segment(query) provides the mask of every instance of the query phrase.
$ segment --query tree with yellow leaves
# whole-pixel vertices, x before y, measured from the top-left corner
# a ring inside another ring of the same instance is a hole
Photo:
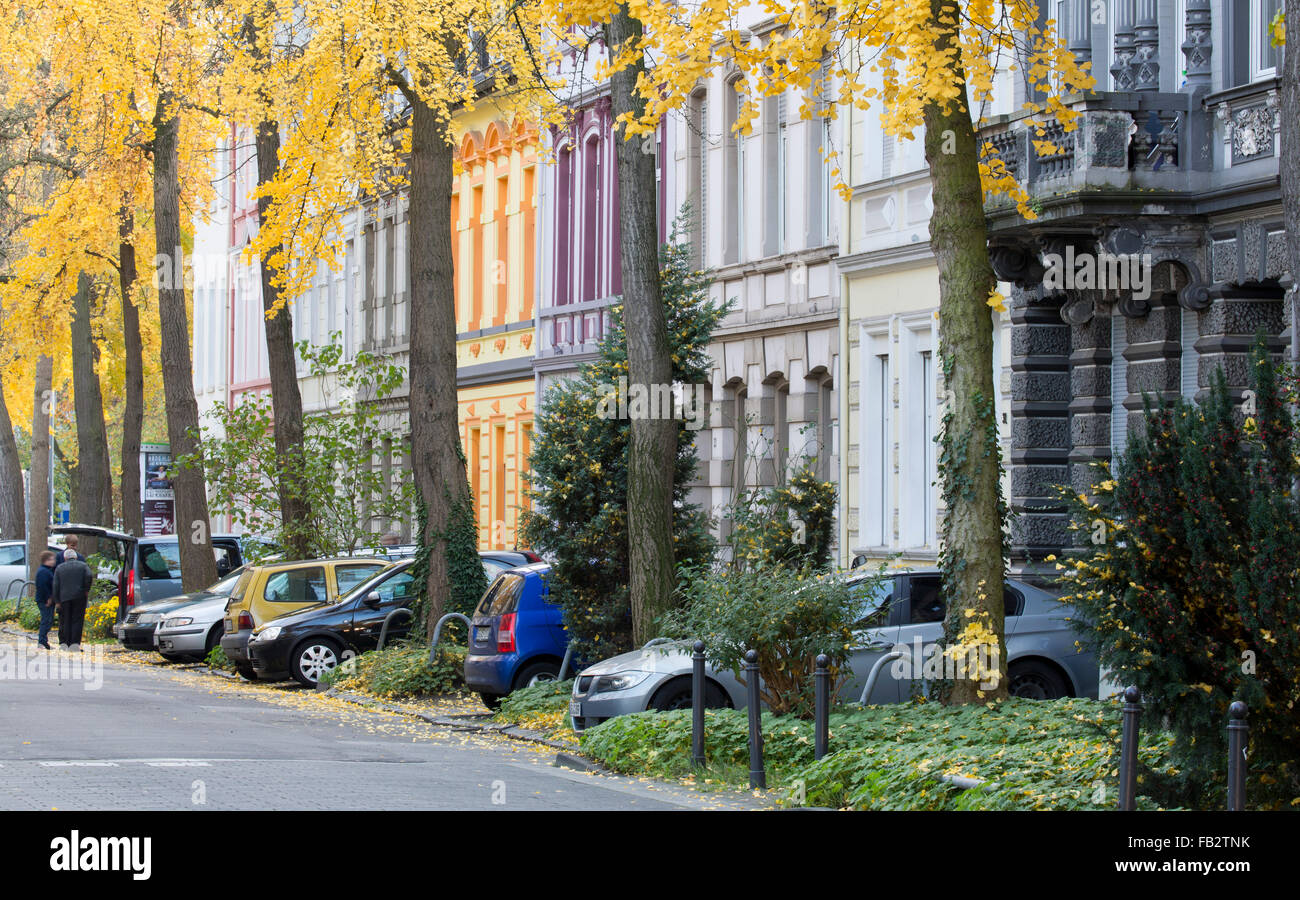
[[[740,17],[754,12],[747,0],[685,4],[660,0],[639,0],[632,7],[646,29],[638,51],[654,53],[658,65],[636,79],[645,106],[639,115],[625,113],[628,134],[647,133],[671,110],[682,107],[700,79],[719,66],[736,66],[744,98],[736,128],[746,132],[759,111],[758,100],[796,86],[812,94],[801,115],[833,117],[843,105],[866,111],[877,105],[886,132],[908,138],[921,127],[934,190],[930,234],[940,282],[940,353],[948,398],[939,467],[945,506],[941,560],[947,599],[946,640],[950,646],[961,644],[971,618],[994,623],[1003,676],[996,690],[981,691],[977,680],[954,683],[948,700],[961,703],[1006,697],[1003,581],[1007,555],[1006,508],[1000,492],[1001,460],[994,406],[991,307],[1002,308],[989,258],[984,209],[985,194],[1001,194],[1016,202],[1025,217],[1032,217],[1025,196],[993,151],[979,140],[972,105],[991,98],[995,71],[1013,65],[1022,70],[1037,112],[1072,129],[1075,115],[1060,99],[1068,92],[1092,88],[1093,80],[1060,42],[1037,0],[854,0],[845,3],[803,2],[792,8],[766,2],[761,8],[775,19],[771,36],[761,40],[739,26]],[[611,4],[593,1],[580,5],[584,14],[601,14]],[[638,54],[629,51],[613,61],[615,66],[634,64]],[[1040,153],[1052,149],[1045,140],[1035,146]]]
[[[169,440],[174,455],[194,452],[198,421],[192,381],[185,286],[181,205],[199,199],[205,181],[195,176],[200,147],[212,145],[213,117],[200,111],[207,103],[205,76],[211,67],[213,45],[202,29],[209,6],[199,2],[44,2],[37,4],[7,0],[3,13],[14,26],[4,37],[5,79],[15,95],[57,97],[43,109],[47,121],[37,121],[31,133],[44,135],[56,110],[75,167],[86,172],[85,179],[62,196],[67,208],[83,211],[82,217],[44,214],[34,222],[24,246],[30,250],[16,265],[24,285],[46,284],[48,297],[71,297],[85,256],[115,257],[127,305],[135,293],[126,276],[133,267],[135,204],[151,207],[158,293],[160,348]],[[211,549],[206,493],[201,470],[177,472],[174,482],[178,531],[186,533],[179,546],[185,588],[200,589],[216,579],[215,559]],[[85,222],[83,230],[64,235],[58,222]],[[27,325],[33,328],[40,319],[29,309]]]
[[[337,267],[342,239],[341,214],[404,189],[407,194],[410,339],[409,400],[412,469],[421,508],[420,538],[429,630],[452,598],[457,608],[476,602],[485,585],[459,432],[456,390],[456,329],[451,212],[454,154],[452,116],[490,98],[499,107],[527,108],[535,120],[548,96],[544,90],[548,53],[542,23],[534,5],[493,6],[466,0],[419,6],[397,0],[331,2],[308,0],[293,6],[267,5],[251,10],[259,37],[255,50],[232,64],[246,71],[244,88],[232,92],[248,105],[243,114],[254,128],[262,121],[279,123],[278,169],[259,186],[260,229],[251,250],[271,264],[282,304],[304,291],[321,260]],[[294,48],[278,69],[267,35]],[[247,83],[268,64],[271,77],[257,77],[256,88]],[[268,167],[273,146],[265,145]]]

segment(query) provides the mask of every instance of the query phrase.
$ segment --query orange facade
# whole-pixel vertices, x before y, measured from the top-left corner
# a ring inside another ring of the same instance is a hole
[[[481,128],[468,127],[460,141],[452,206],[454,246],[457,254],[456,287],[459,422],[468,465],[469,482],[476,505],[480,549],[512,549],[518,547],[519,510],[527,505],[525,493],[528,455],[531,449],[535,394],[531,366],[533,351],[537,200],[538,130],[519,120],[510,127],[484,109]]]

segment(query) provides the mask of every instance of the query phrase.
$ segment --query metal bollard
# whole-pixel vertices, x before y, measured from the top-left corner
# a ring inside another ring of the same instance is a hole
[[[705,766],[705,669],[704,641],[698,640],[693,644],[692,665],[692,765],[699,767]]]
[[[1136,810],[1136,794],[1135,790],[1136,778],[1137,748],[1139,733],[1139,722],[1142,711],[1140,691],[1136,686],[1129,686],[1124,693],[1125,703],[1122,710],[1122,727],[1118,809],[1123,810]]]
[[[816,657],[815,682],[815,759],[819,760],[827,755],[829,738],[829,688],[830,676],[828,655],[820,654]]]
[[[766,780],[764,767],[761,722],[758,655],[753,649],[746,651],[744,667],[748,696],[749,747],[750,755],[750,787],[766,789]]]
[[[1247,756],[1248,725],[1247,721],[1248,707],[1243,701],[1234,701],[1229,708],[1228,738],[1229,744],[1228,788],[1227,809],[1231,811],[1245,811],[1245,788],[1247,769]]]

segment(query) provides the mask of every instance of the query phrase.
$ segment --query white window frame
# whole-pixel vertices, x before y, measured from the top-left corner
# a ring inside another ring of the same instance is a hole
[[[894,407],[894,370],[889,320],[862,325],[860,342],[864,375],[863,396],[865,401],[860,411],[863,440],[861,449],[859,541],[865,546],[886,548],[893,545],[893,482],[892,459]]]
[[[1261,39],[1268,40],[1264,36],[1270,22],[1263,21],[1264,5],[1265,0],[1250,0],[1249,29],[1249,53],[1251,82],[1277,77],[1278,69],[1277,65],[1266,67],[1262,66],[1262,48],[1260,44]],[[1286,3],[1282,2],[1283,8]]]
[[[899,372],[899,488],[897,505],[901,546],[906,549],[935,550],[937,546],[936,448],[933,439],[938,425],[936,372],[938,343],[933,312],[928,310],[921,314],[902,318],[900,323]]]

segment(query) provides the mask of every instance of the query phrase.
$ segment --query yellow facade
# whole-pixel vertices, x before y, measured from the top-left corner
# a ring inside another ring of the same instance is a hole
[[[534,309],[538,167],[538,132],[525,122],[504,122],[498,109],[486,105],[458,119],[461,135],[452,210],[454,243],[457,254],[457,348],[459,420],[478,526],[480,549],[517,549],[519,510],[527,504],[525,490],[535,404],[531,362],[534,351]]]

